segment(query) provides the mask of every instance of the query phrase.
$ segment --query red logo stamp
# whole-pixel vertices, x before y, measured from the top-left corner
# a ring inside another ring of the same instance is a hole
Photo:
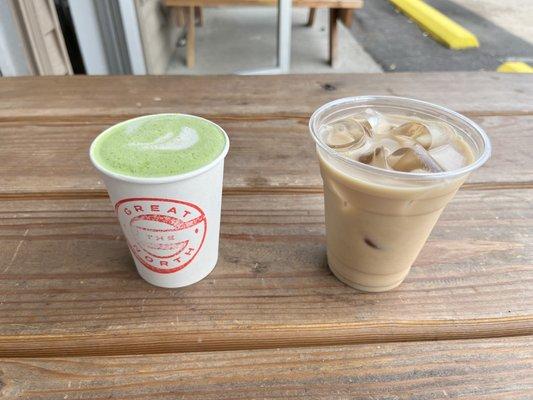
[[[189,265],[198,253],[203,245],[207,229],[207,220],[203,210],[194,204],[177,200],[156,198],[129,198],[116,202],[115,209],[126,236],[130,248],[135,257],[147,268],[158,273],[170,273],[179,271]]]

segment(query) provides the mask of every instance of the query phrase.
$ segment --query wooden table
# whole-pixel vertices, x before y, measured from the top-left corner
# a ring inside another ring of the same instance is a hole
[[[243,399],[262,398],[342,399],[483,398],[520,399],[533,398],[533,243],[533,179],[533,76],[491,73],[390,74],[235,77],[57,77],[0,79],[0,203],[0,398],[62,399],[95,398]],[[406,281],[395,291],[377,294],[360,294],[336,280],[326,268],[321,180],[307,125],[309,114],[320,104],[338,97],[371,93],[409,96],[443,104],[471,117],[486,129],[494,144],[493,158],[474,174],[445,211]],[[202,115],[224,126],[232,141],[226,165],[219,265],[210,276],[194,286],[178,290],[154,288],[138,277],[101,181],[88,161],[87,150],[92,139],[109,124],[141,114],[177,111]]]

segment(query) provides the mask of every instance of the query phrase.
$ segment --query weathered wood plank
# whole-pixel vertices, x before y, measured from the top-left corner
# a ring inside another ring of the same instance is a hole
[[[109,125],[103,124],[52,124],[0,123],[0,157],[2,164],[0,196],[27,193],[68,194],[85,193],[104,196],[105,191],[94,168],[90,164],[87,153],[90,143],[95,136]],[[226,163],[224,184],[227,192],[238,190],[295,190],[316,192],[321,190],[321,181],[313,143],[309,135],[306,119],[258,120],[216,120],[227,130],[231,141],[231,148]],[[478,171],[473,174],[469,182],[476,185],[495,186],[508,184],[533,185],[533,165],[531,161],[531,150],[533,146],[533,116],[474,117],[487,131],[493,141],[494,149],[492,159]]]
[[[2,201],[0,215],[0,355],[9,356],[88,354],[131,354],[222,349],[235,349],[371,342],[508,336],[533,333],[533,295],[531,288],[533,273],[533,244],[530,237],[533,223],[533,190],[461,191],[445,212],[405,283],[397,290],[379,294],[361,294],[337,281],[326,268],[322,195],[248,195],[224,196],[220,263],[209,277],[194,286],[178,290],[158,289],[142,281],[134,270],[126,245],[107,199]]]
[[[62,358],[40,359],[0,359],[0,397],[43,400],[60,398],[77,399],[131,398],[140,399],[289,399],[483,399],[530,399],[533,395],[533,337],[500,338],[502,339],[379,344],[267,350],[173,354],[152,356]]]
[[[261,116],[279,117],[294,116],[306,118],[321,104],[334,99],[347,96],[375,94],[406,96],[434,102],[462,112],[485,115],[500,114],[533,114],[533,77],[522,74],[506,74],[475,72],[431,73],[291,75],[287,76],[219,76],[185,77],[171,76],[43,77],[3,78],[0,82],[0,121],[21,120],[25,121],[66,120],[96,120],[109,117],[125,118],[141,114],[165,112],[180,112],[201,115],[211,119],[217,117],[245,119]]]

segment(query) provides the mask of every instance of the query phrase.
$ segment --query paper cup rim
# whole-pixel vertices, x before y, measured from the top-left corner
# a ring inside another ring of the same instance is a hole
[[[162,113],[158,114],[150,114],[128,119],[120,122],[109,127],[96,136],[90,145],[89,155],[92,165],[103,174],[118,180],[135,183],[146,184],[156,184],[167,183],[185,180],[199,175],[212,168],[225,158],[229,150],[229,138],[224,129],[217,124],[205,118],[189,114],[179,113]],[[223,135],[225,140],[225,144],[223,149],[219,155],[213,160],[207,164],[197,169],[181,174],[158,177],[138,177],[117,173],[105,168],[97,162],[94,156],[94,150],[96,143],[100,137],[104,135],[112,129],[118,126],[126,124],[136,120],[144,119],[156,116],[177,116],[190,117],[205,121],[217,127]]]

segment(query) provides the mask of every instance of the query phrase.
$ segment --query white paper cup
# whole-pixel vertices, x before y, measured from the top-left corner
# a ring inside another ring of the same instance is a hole
[[[138,271],[142,278],[153,285],[169,288],[175,288],[194,284],[208,275],[215,267],[218,257],[222,188],[224,159],[229,149],[229,139],[223,129],[208,121],[219,128],[225,137],[226,144],[221,154],[210,163],[196,170],[176,176],[150,178],[134,177],[118,174],[106,169],[96,161],[93,153],[95,145],[99,137],[117,126],[153,116],[149,115],[122,122],[109,128],[98,136],[93,142],[90,149],[90,157],[93,164],[100,172],[110,197]]]

